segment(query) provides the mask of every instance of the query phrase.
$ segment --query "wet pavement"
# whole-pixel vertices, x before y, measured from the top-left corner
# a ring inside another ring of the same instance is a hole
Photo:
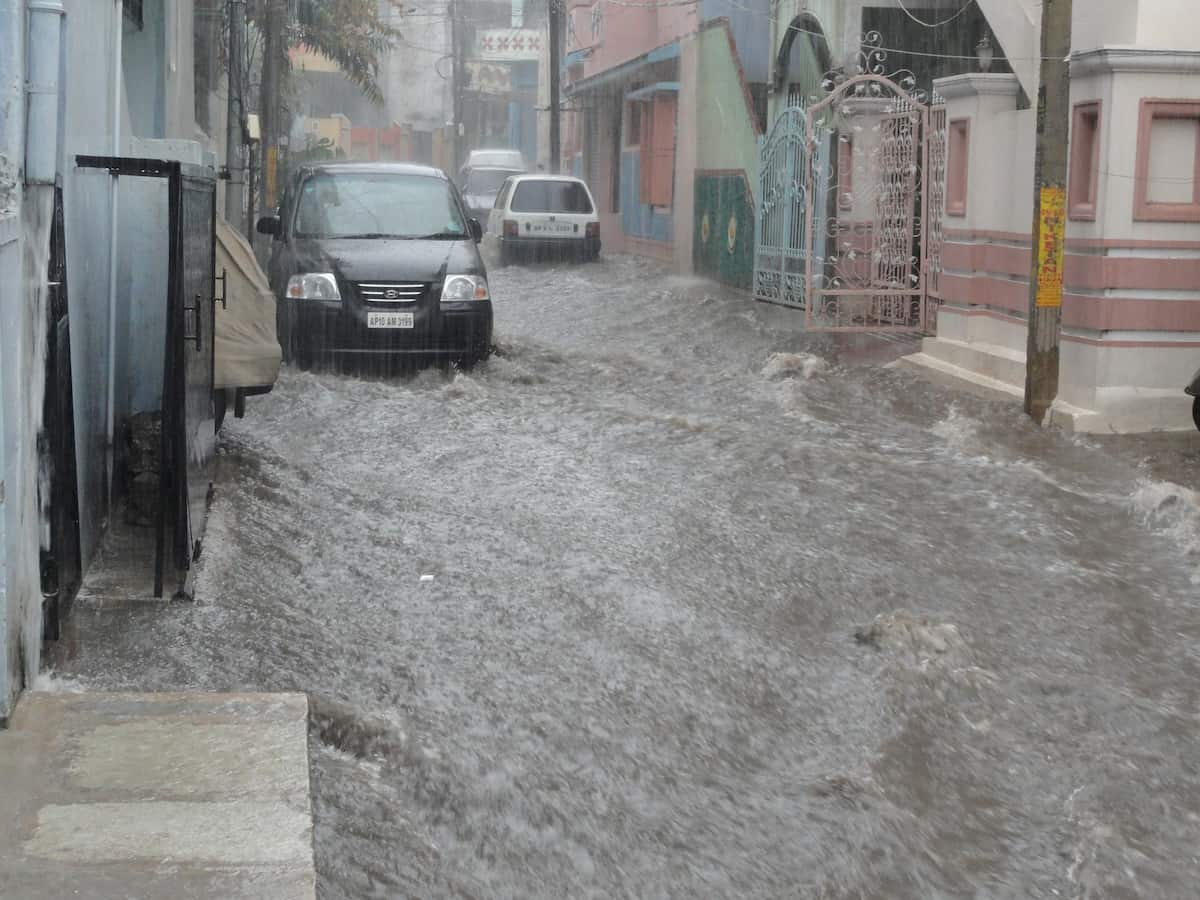
[[[318,891],[323,898],[433,897],[1171,898],[1193,896],[1200,873],[1200,762],[1195,750],[1200,700],[1198,436],[1103,439],[1038,431],[1016,409],[932,385],[882,363],[916,347],[905,341],[807,335],[791,327],[798,317],[625,258],[590,267],[494,271],[499,354],[470,373],[431,371],[392,381],[292,372],[223,432],[218,484],[194,604],[77,611],[54,677],[92,689],[306,690],[311,698]]]

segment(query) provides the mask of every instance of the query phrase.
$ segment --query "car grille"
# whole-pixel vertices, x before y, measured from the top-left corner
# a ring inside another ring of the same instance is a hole
[[[386,282],[373,283],[359,282],[355,286],[361,300],[368,303],[389,304],[402,304],[415,303],[424,297],[429,288],[428,283],[408,283]]]

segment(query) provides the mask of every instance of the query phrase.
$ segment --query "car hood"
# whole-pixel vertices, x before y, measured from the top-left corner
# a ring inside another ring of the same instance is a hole
[[[330,271],[340,279],[348,281],[398,281],[433,282],[446,274],[486,274],[474,241],[469,239],[458,240],[355,239],[299,240],[294,247],[299,271]]]

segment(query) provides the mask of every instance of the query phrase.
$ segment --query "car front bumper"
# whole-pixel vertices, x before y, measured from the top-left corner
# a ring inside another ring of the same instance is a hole
[[[340,304],[309,301],[282,300],[280,334],[290,341],[293,350],[307,356],[370,357],[440,356],[465,357],[486,355],[491,346],[493,323],[493,310],[491,301],[474,301],[439,304],[435,307],[417,308],[395,307],[370,311],[414,313],[414,328],[368,328],[366,309],[347,309]]]

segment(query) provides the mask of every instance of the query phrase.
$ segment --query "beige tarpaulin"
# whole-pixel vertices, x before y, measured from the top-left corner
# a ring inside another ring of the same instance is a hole
[[[280,368],[281,352],[276,333],[276,301],[247,241],[222,219],[217,218],[216,274],[226,273],[226,306],[216,304],[214,388],[244,388],[272,386],[275,382]]]

